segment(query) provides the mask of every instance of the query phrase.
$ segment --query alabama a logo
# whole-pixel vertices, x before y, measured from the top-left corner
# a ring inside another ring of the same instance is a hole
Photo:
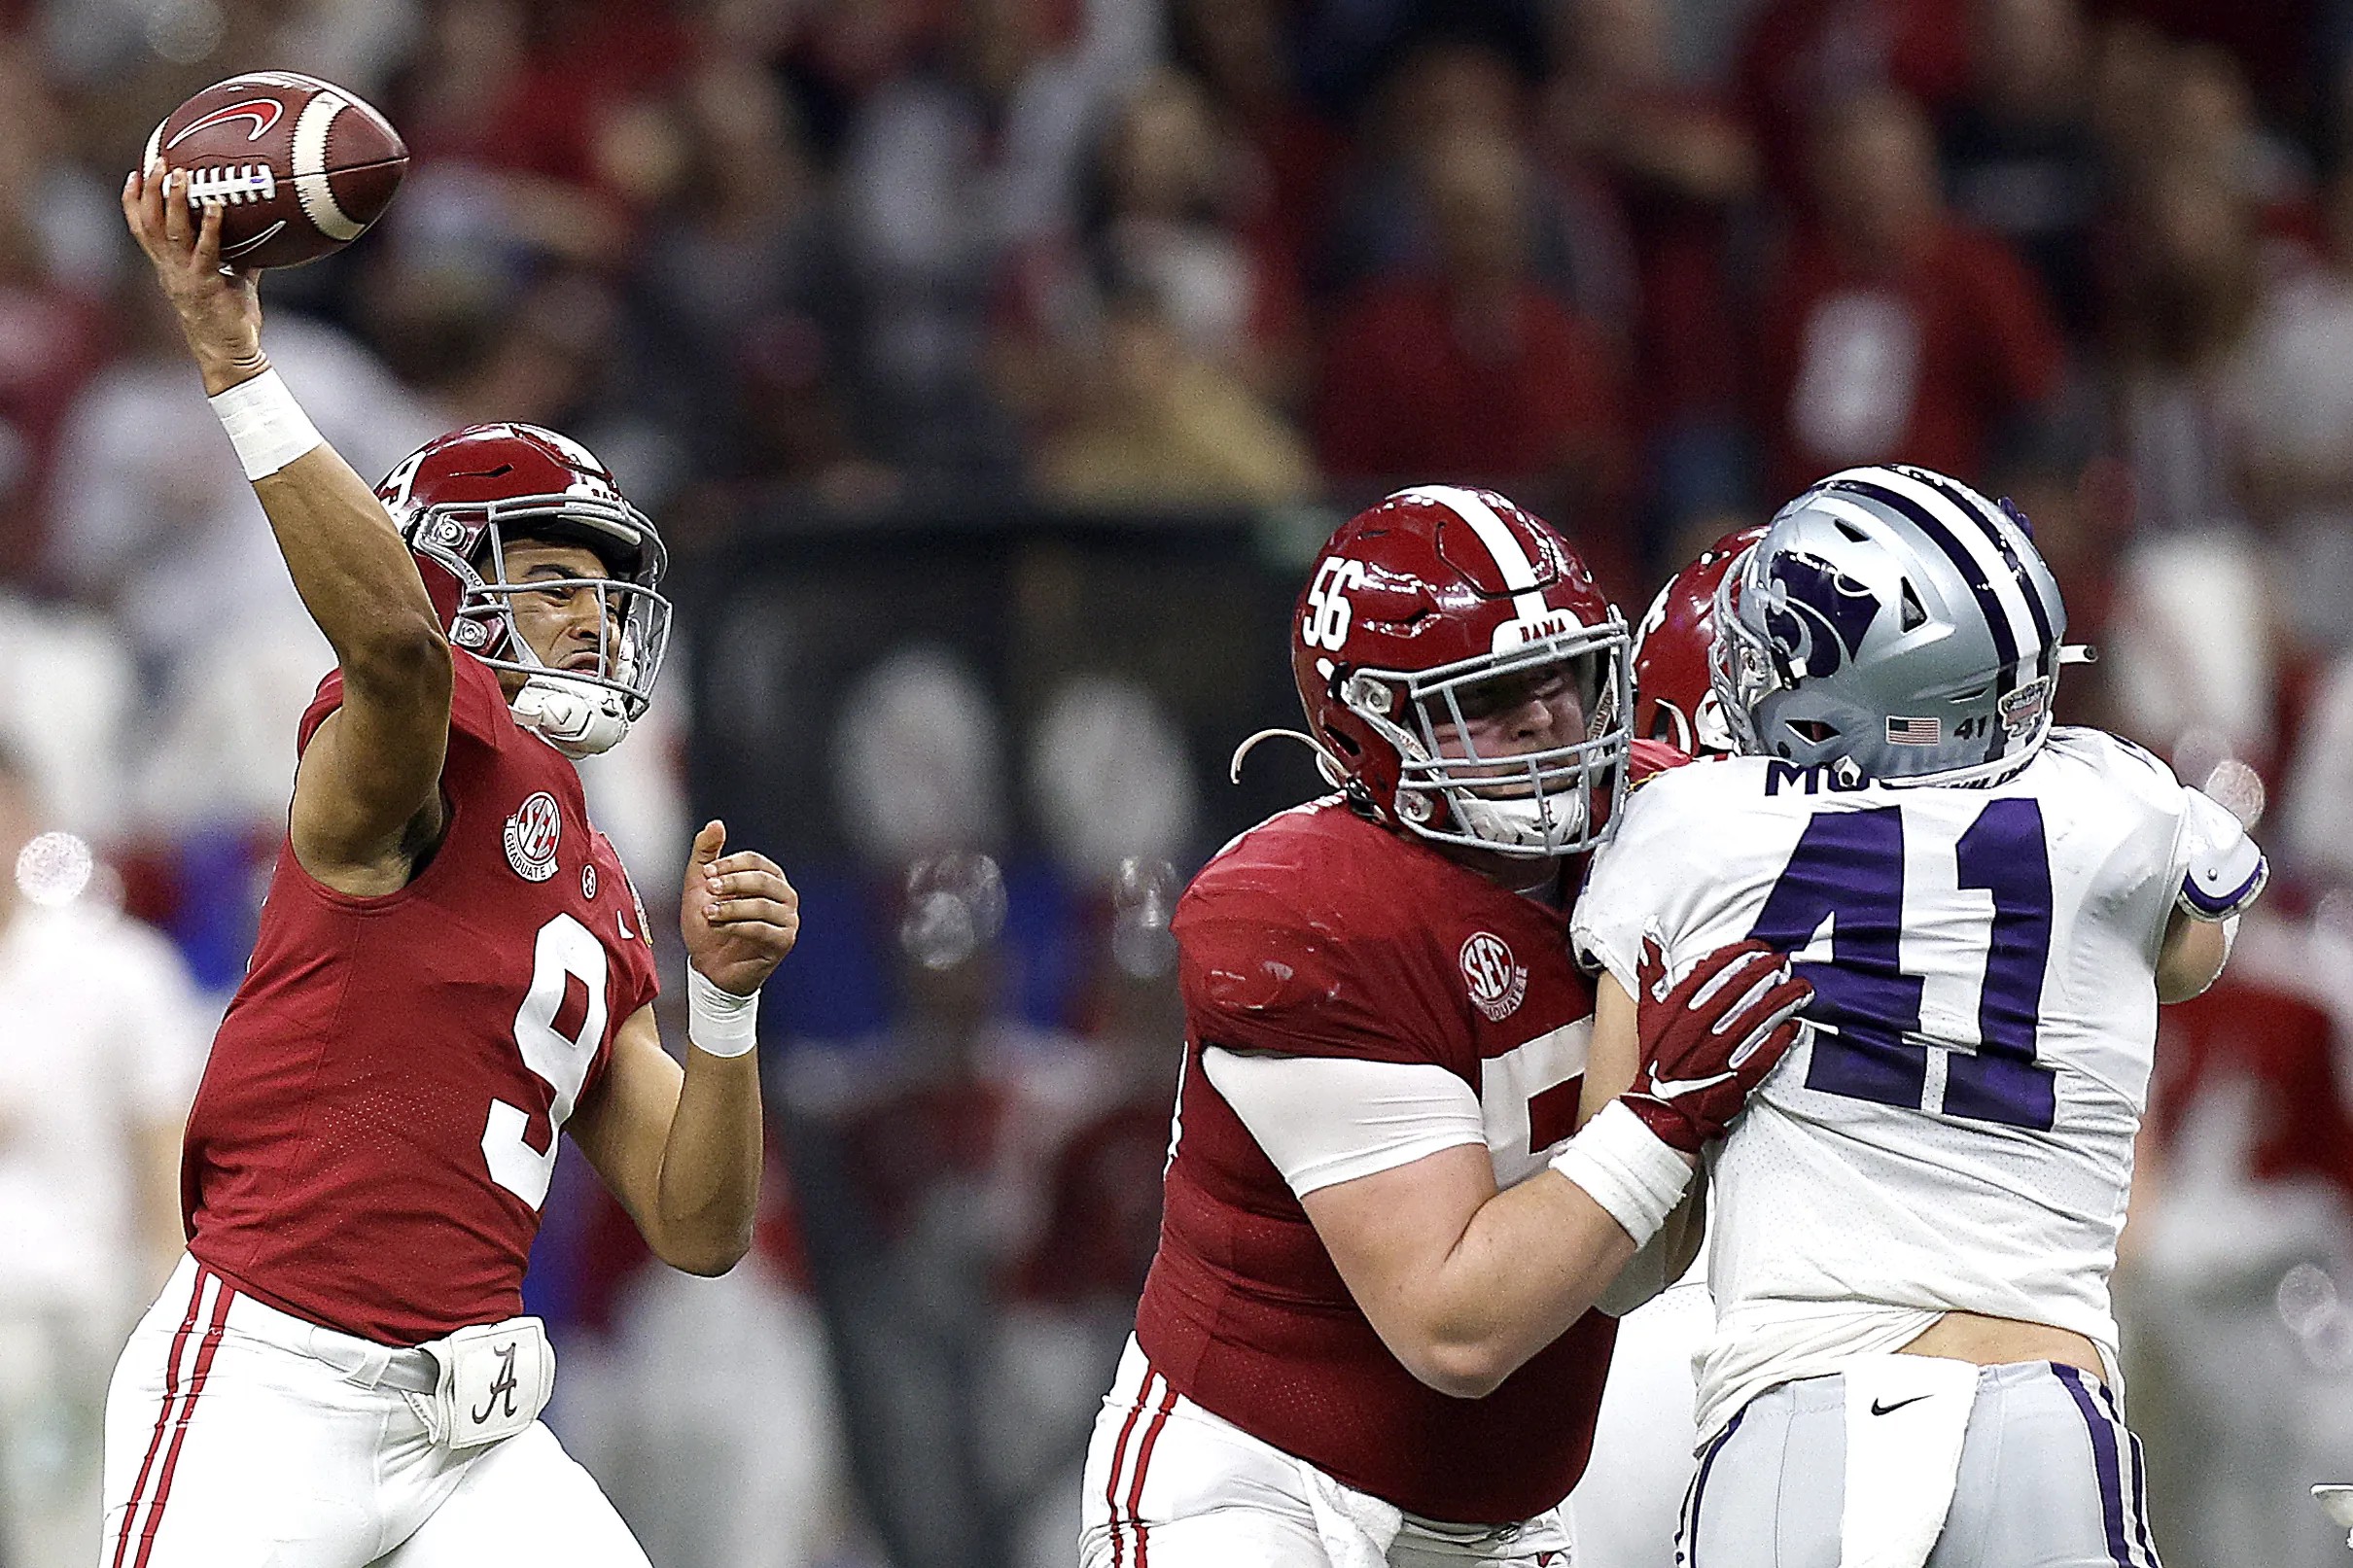
[[[524,880],[536,883],[547,881],[554,873],[562,821],[557,802],[551,794],[542,790],[527,797],[504,824],[504,847],[511,868]]]
[[[1528,971],[1517,963],[1507,944],[1495,934],[1481,931],[1468,938],[1460,950],[1459,960],[1473,1005],[1491,1022],[1499,1022],[1517,1009],[1525,997]]]

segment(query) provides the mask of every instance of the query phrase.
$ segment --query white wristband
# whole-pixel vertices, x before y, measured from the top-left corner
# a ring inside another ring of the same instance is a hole
[[[686,968],[686,988],[688,1006],[688,1039],[694,1047],[719,1058],[737,1058],[754,1050],[757,1043],[756,1021],[759,993],[742,996],[722,990],[690,964]]]
[[[249,482],[274,474],[323,443],[323,439],[275,370],[271,368],[208,399],[228,434]]]
[[[1613,1099],[1548,1162],[1551,1167],[1584,1190],[1626,1230],[1639,1248],[1651,1240],[1680,1201],[1694,1171],[1683,1156],[1668,1146],[1621,1102]]]

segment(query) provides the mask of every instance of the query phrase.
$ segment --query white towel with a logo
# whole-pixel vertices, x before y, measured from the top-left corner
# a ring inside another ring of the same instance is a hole
[[[1348,1487],[1317,1468],[1302,1461],[1299,1467],[1308,1501],[1332,1568],[1387,1568],[1388,1551],[1403,1525],[1402,1510],[1368,1494]]]
[[[1957,1471],[1981,1369],[1973,1363],[1919,1355],[1889,1354],[1857,1359],[1844,1367],[1846,1426],[1841,1568],[1921,1568],[1942,1531],[1955,1488]]]

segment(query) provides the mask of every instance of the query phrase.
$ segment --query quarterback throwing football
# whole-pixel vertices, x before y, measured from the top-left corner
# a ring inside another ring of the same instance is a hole
[[[657,988],[646,917],[610,844],[589,825],[572,758],[609,749],[644,710],[668,632],[661,541],[592,456],[563,436],[525,426],[478,426],[429,442],[373,493],[313,431],[263,356],[255,280],[221,269],[219,207],[193,219],[182,173],[128,178],[123,212],[166,294],[300,594],[338,658],[302,723],[291,813],[247,977],[219,1030],[189,1128],[181,1183],[190,1255],[128,1342],[106,1406],[105,1568],[236,1564],[289,1568],[443,1568],[487,1563],[641,1568],[647,1559],[597,1486],[538,1421],[554,1375],[544,1328],[520,1313],[520,1284],[563,1132],[569,1132],[664,1261],[694,1272],[723,1272],[746,1251],[755,1207],[761,1127],[753,1026],[757,990],[795,941],[795,894],[770,860],[724,850],[718,822],[696,836],[682,901],[692,1045],[683,1069],[661,1047],[650,1003]]]
[[[1590,1308],[1625,1271],[1663,1282],[1679,1265],[1627,1271],[1641,1245],[1669,1249],[1692,1163],[1790,1042],[1807,989],[1757,943],[1709,954],[1672,990],[1654,968],[1600,999],[1618,1060],[1597,1061],[1596,992],[1567,955],[1567,868],[1605,836],[1629,762],[1626,627],[1560,534],[1494,493],[1434,486],[1400,492],[1342,527],[1325,545],[1292,624],[1293,675],[1334,796],[1277,816],[1227,846],[1187,889],[1174,920],[1188,1027],[1159,1249],[1087,1462],[1083,1559],[1089,1568],[1373,1568],[1377,1564],[1565,1564],[1568,1544],[1558,1507],[1584,1465],[1612,1340],[1612,1319]],[[1647,1090],[1596,1109],[1633,1079],[1640,1053]]]

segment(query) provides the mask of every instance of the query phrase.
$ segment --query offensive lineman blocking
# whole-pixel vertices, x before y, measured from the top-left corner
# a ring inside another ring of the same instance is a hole
[[[1678,1263],[1628,1270],[1644,1242],[1655,1259],[1681,1239],[1669,1221],[1700,1151],[1788,1046],[1805,991],[1754,944],[1728,944],[1669,989],[1655,965],[1602,1001],[1624,1049],[1587,1062],[1596,996],[1565,950],[1569,859],[1604,839],[1629,757],[1624,625],[1558,533],[1494,493],[1434,486],[1400,492],[1344,525],[1327,543],[1291,625],[1293,673],[1324,773],[1341,793],[1276,816],[1232,843],[1192,883],[1174,920],[1188,1023],[1159,1250],[1085,1466],[1085,1568],[1374,1568],[1380,1564],[1543,1568],[1568,1556],[1558,1506],[1584,1465],[1613,1328],[1593,1307],[1623,1272],[1660,1282]],[[1618,1094],[1634,1077],[1639,1053],[1649,1092]]]
[[[650,1003],[656,985],[644,913],[611,846],[588,824],[573,758],[610,748],[644,710],[668,630],[659,538],[584,448],[530,426],[481,426],[429,442],[374,496],[303,419],[263,356],[255,279],[220,268],[220,208],[192,224],[184,173],[125,180],[124,218],[155,268],[306,604],[339,663],[305,717],[290,819],[247,978],[224,1022],[190,1124],[182,1187],[191,1254],[124,1348],[107,1403],[105,1568],[181,1568],[228,1562],[288,1568],[456,1568],[482,1563],[644,1568],[646,1557],[595,1484],[539,1421],[554,1374],[543,1328],[519,1313],[521,1278],[563,1131],[569,1132],[666,1263],[701,1273],[723,1272],[746,1251],[756,1202],[761,1124],[753,1020],[758,990],[798,933],[794,893],[764,855],[722,853],[720,823],[697,834],[682,898],[692,1042],[684,1070],[662,1050]]]

